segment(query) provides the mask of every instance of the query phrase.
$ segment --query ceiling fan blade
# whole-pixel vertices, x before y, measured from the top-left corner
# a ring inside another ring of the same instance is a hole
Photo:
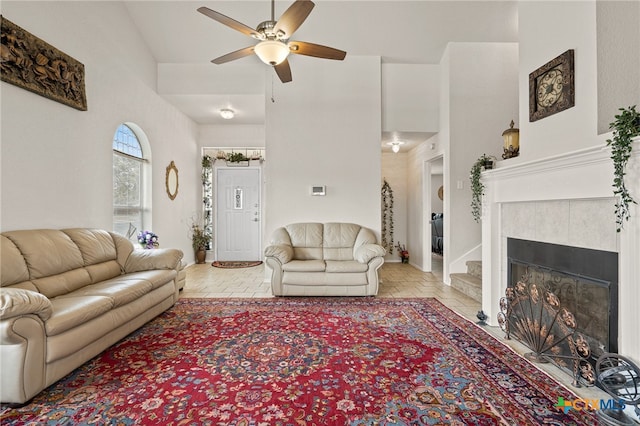
[[[276,72],[282,83],[292,82],[292,77],[290,65],[287,59],[284,60],[284,61],[279,64],[274,66],[274,68]]]
[[[222,64],[228,62],[248,56],[254,53],[254,46],[250,46],[227,54],[214,59],[210,62],[217,64]]]
[[[346,57],[346,52],[341,50],[325,46],[312,43],[296,41],[293,41],[288,43],[289,48],[292,53],[327,59],[342,60]]]
[[[197,11],[231,28],[251,37],[256,38],[260,38],[260,34],[254,29],[246,25],[224,15],[220,13],[206,7],[199,7]]]
[[[281,31],[285,34],[279,38],[286,39],[291,37],[292,35],[306,19],[315,5],[311,0],[296,0],[282,15],[275,25],[274,30],[276,34]]]

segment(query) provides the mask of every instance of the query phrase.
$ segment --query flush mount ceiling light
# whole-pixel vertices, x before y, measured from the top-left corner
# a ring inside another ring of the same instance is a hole
[[[401,145],[405,144],[405,142],[403,141],[391,141],[393,142],[388,142],[387,145],[390,145],[394,153],[398,153]]]
[[[235,114],[235,113],[232,109],[226,108],[224,108],[220,110],[220,114],[222,118],[228,120],[234,118]]]
[[[281,64],[286,59],[290,52],[289,47],[283,42],[276,40],[266,40],[257,44],[254,49],[257,56],[266,64],[274,66]]]

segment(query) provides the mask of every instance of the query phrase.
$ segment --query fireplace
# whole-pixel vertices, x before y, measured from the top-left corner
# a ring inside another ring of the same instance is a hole
[[[494,169],[483,172],[482,179],[486,186],[482,210],[482,260],[483,264],[482,291],[482,309],[487,315],[489,325],[498,325],[498,314],[501,310],[500,299],[505,296],[511,274],[508,256],[508,239],[512,238],[617,253],[617,279],[595,279],[596,284],[602,281],[616,283],[617,301],[610,299],[609,335],[613,338],[608,343],[610,349],[640,364],[640,311],[639,307],[640,291],[640,206],[632,206],[632,215],[621,232],[617,232],[613,210],[616,200],[611,188],[612,169],[609,149],[600,144],[593,147],[519,163],[511,160],[497,163]],[[627,183],[634,193],[640,194],[640,141],[637,141],[628,165]],[[583,272],[572,271],[573,275],[592,276]],[[572,272],[564,268],[554,268],[563,271]],[[600,262],[586,262],[596,266]],[[525,263],[542,263],[529,260]]]
[[[602,353],[618,351],[618,254],[613,252],[518,239],[507,238],[508,288],[512,288],[525,277],[528,282],[535,283],[540,288],[552,293],[558,298],[560,305],[573,314],[576,324],[575,331],[584,336],[589,344],[591,354],[589,360],[593,366]],[[572,354],[562,354],[568,357]]]

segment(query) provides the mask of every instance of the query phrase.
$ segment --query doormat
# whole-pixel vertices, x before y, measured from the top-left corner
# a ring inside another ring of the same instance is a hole
[[[230,269],[245,268],[258,266],[264,262],[260,261],[214,261],[212,264],[213,267]]]

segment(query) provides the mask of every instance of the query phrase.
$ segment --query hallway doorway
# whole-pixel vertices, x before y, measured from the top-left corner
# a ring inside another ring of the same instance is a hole
[[[444,187],[444,163],[442,155],[424,162],[423,167],[423,251],[423,263],[425,272],[431,272],[437,267],[442,268],[443,258],[443,251],[444,237],[442,232],[443,228],[444,212],[444,198],[446,195],[446,190]],[[437,262],[434,266],[434,257]]]

